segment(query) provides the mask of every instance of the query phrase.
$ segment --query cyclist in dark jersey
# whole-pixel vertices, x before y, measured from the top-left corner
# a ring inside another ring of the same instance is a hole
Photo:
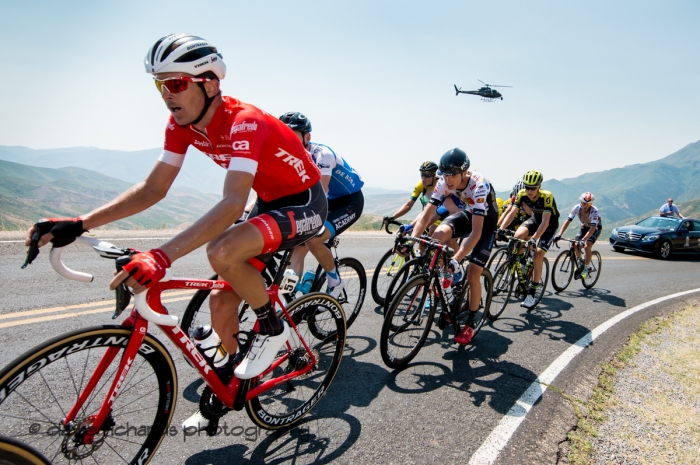
[[[338,155],[328,146],[311,141],[312,126],[308,118],[300,112],[288,112],[279,118],[293,130],[304,146],[308,150],[321,173],[321,182],[328,199],[328,215],[324,225],[325,227],[319,234],[304,244],[296,248],[292,257],[291,266],[298,276],[302,276],[305,254],[310,250],[326,272],[327,283],[326,292],[338,299],[345,286],[336,268],[334,259],[330,250],[325,246],[325,242],[336,237],[346,230],[360,218],[364,205],[364,197],[361,190],[364,184],[360,176],[349,164],[346,160]]]
[[[242,297],[254,308],[261,330],[246,356],[234,369],[239,379],[253,378],[268,368],[279,349],[288,339],[291,331],[271,307],[262,276],[258,272],[273,251],[293,247],[315,236],[322,227],[327,215],[327,204],[318,169],[295,134],[278,119],[252,105],[221,95],[219,81],[225,77],[226,67],[215,46],[204,39],[187,34],[171,34],[160,39],[149,49],[144,62],[147,72],[154,76],[156,87],[171,114],[165,130],[165,142],[162,154],[147,178],[111,202],[79,218],[53,220],[52,232],[44,237],[43,243],[52,238],[66,244],[85,231],[135,214],[148,208],[164,198],[180,170],[188,147],[194,146],[227,171],[221,201],[191,226],[158,248],[133,255],[130,261],[109,285],[113,289],[124,280],[139,293],[162,278],[172,262],[206,244],[208,258],[213,269],[234,288],[235,292],[212,291],[210,301],[212,323],[228,352],[235,353],[237,346],[238,319],[237,310]],[[232,227],[242,214],[251,188],[258,193],[257,216]],[[183,427],[207,428],[209,421],[198,412],[184,423]]]
[[[554,197],[551,192],[541,189],[543,177],[539,171],[533,170],[526,172],[523,178],[524,188],[518,192],[513,205],[518,208],[523,208],[530,217],[516,230],[515,237],[519,239],[529,239],[528,246],[536,249],[533,262],[533,277],[528,294],[521,306],[530,309],[535,308],[535,300],[534,296],[541,283],[543,259],[557,231],[559,224],[559,214]],[[509,224],[515,217],[518,209],[512,208],[503,220],[504,224]]]

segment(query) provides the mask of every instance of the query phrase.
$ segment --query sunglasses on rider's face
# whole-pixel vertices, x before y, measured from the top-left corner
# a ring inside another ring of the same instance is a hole
[[[168,92],[173,94],[182,92],[188,89],[188,83],[190,82],[195,83],[212,81],[211,79],[182,76],[180,77],[176,77],[161,79],[154,78],[155,84],[159,92],[162,94],[164,86],[168,91]]]
[[[533,191],[537,190],[539,186],[524,186],[525,190],[529,191]]]
[[[421,178],[431,178],[435,175],[429,172],[421,172]]]

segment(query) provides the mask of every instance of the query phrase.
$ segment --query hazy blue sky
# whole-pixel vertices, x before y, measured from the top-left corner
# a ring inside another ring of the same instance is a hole
[[[150,44],[169,32],[192,32],[217,44],[229,69],[222,91],[277,115],[292,110],[305,112],[314,125],[314,140],[328,144],[349,160],[371,186],[407,189],[417,181],[417,166],[457,145],[468,152],[474,168],[491,179],[499,190],[507,189],[528,169],[540,169],[549,180],[661,158],[700,138],[700,4],[696,1],[559,2],[373,1],[228,1],[164,2],[30,1],[1,3],[3,60],[0,76],[0,145],[21,145],[36,148],[83,146],[130,150],[160,147],[168,114],[141,62]],[[469,95],[454,96],[453,83],[466,89],[479,87],[477,79],[515,87],[503,90],[505,100],[489,103]]]

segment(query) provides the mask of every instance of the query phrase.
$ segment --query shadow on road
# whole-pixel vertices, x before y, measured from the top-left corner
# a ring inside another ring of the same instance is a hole
[[[555,300],[560,297],[575,299],[578,298],[587,299],[594,303],[606,303],[612,306],[619,307],[626,307],[626,300],[622,298],[612,294],[610,290],[598,288],[594,288],[592,289],[567,290],[554,294],[552,298],[543,298],[542,302],[545,302],[545,307],[549,302],[551,300]],[[577,306],[578,301],[570,305],[574,308],[578,307]],[[586,305],[586,301],[581,301],[582,305]]]
[[[260,430],[260,436],[265,438],[257,445],[236,444],[217,449],[203,451],[188,458],[185,463],[191,465],[202,464],[261,463],[271,464],[284,462],[307,463],[328,463],[338,459],[358,440],[362,428],[359,420],[346,412],[353,406],[366,408],[385,386],[388,370],[375,364],[358,361],[357,357],[376,349],[377,342],[370,337],[350,336],[347,340],[346,350],[339,370],[326,395],[300,423],[291,429],[283,431],[270,431]],[[199,380],[189,385],[185,390],[185,397],[200,399],[196,389],[203,382]]]
[[[488,401],[489,406],[500,413],[506,413],[527,387],[537,377],[534,373],[517,364],[501,359],[507,352],[512,341],[498,333],[487,329],[482,330],[475,339],[473,344],[466,346],[459,346],[452,343],[453,334],[450,328],[443,332],[433,329],[425,345],[438,344],[445,347],[443,358],[446,362],[451,362],[452,368],[445,364],[434,362],[419,362],[411,363],[401,370],[391,372],[386,383],[388,388],[400,394],[418,394],[430,392],[444,387],[457,389],[466,393],[471,397],[471,402],[477,407]]]

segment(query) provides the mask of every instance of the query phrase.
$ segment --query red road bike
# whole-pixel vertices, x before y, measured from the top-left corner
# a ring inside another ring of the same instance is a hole
[[[177,375],[173,359],[164,345],[149,332],[149,323],[157,325],[200,374],[206,385],[199,404],[203,413],[217,419],[230,410],[245,410],[255,424],[266,429],[283,429],[295,424],[310,411],[326,392],[337,371],[343,354],[346,332],[345,318],[340,304],[328,294],[310,293],[286,305],[277,296],[283,276],[280,271],[268,289],[271,301],[290,325],[292,335],[271,366],[255,379],[241,380],[234,376],[227,385],[222,382],[178,324],[178,316],[170,315],[160,299],[165,291],[177,289],[232,289],[224,280],[174,279],[170,273],[146,292],[134,296],[135,304],[129,316],[119,325],[106,325],[77,330],[57,337],[28,351],[0,371],[0,433],[27,442],[55,463],[149,463],[165,436],[179,432],[180,426],[170,426],[178,392]],[[53,247],[49,260],[59,274],[70,279],[86,282],[92,281],[91,275],[71,270],[60,261],[63,248]],[[115,259],[130,251],[93,238],[79,237],[76,242],[92,246],[103,257]],[[258,327],[253,311],[246,315],[253,337]],[[129,304],[122,292],[114,318]],[[292,254],[286,251],[283,260],[287,264]]]

